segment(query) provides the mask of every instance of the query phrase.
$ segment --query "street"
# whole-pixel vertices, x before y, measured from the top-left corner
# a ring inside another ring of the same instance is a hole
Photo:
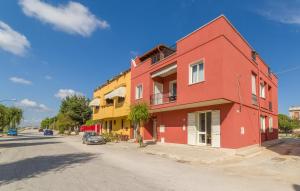
[[[72,138],[68,137],[44,137],[35,130],[26,130],[16,137],[4,138],[0,138],[0,191],[26,190],[31,191],[53,191],[51,190],[59,191],[70,190],[75,191],[118,190],[200,190],[226,190],[231,191],[266,190],[295,191],[300,190],[299,184],[283,181],[279,181],[278,178],[270,176],[251,176],[233,173],[222,168],[216,168],[211,165],[194,165],[178,162],[164,158],[155,155],[151,155],[140,152],[136,149],[130,149],[119,147],[114,147],[109,144],[103,145],[91,145],[87,146],[80,143],[79,137]]]

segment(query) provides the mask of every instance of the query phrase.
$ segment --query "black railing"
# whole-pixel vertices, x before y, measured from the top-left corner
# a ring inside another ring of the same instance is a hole
[[[269,110],[272,111],[273,110],[272,106],[272,102],[270,100],[269,103]]]
[[[150,97],[150,104],[153,105],[166,104],[164,103],[176,102],[177,98],[176,94],[173,94],[169,92],[165,93],[152,94]]]
[[[257,98],[258,97],[254,94],[252,94],[252,104],[254,105],[258,105]]]

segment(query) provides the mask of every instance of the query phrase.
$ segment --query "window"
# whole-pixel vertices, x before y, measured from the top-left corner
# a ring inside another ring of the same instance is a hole
[[[204,66],[203,62],[199,62],[201,63],[198,63],[190,65],[189,84],[192,84],[197,83],[203,81],[204,81]]]
[[[136,99],[141,99],[142,98],[143,90],[143,86],[142,85],[138,85],[137,87],[136,85],[136,97],[135,95]]]
[[[263,82],[261,83],[260,84],[260,97],[262,98],[266,98],[265,90],[265,86],[266,86],[264,82]]]
[[[117,101],[118,101],[119,104],[121,104],[125,101],[125,97],[118,97]]]
[[[269,132],[273,132],[273,118],[271,117],[269,117]]]
[[[114,104],[114,100],[112,99],[106,99],[106,105],[113,105]]]
[[[251,78],[252,90],[252,94],[255,95],[256,95],[256,75],[253,73],[252,72]]]
[[[260,116],[260,124],[261,132],[265,133],[266,126],[265,125],[265,116]]]
[[[169,95],[171,96],[175,96],[176,98],[177,92],[177,82],[175,79],[174,81],[170,81],[169,84]]]
[[[124,119],[121,119],[121,128],[124,129]]]

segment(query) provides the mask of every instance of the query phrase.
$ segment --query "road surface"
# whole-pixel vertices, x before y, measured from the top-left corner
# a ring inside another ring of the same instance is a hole
[[[288,182],[281,182],[273,178],[262,176],[245,176],[234,174],[212,166],[185,164],[161,157],[140,152],[136,149],[116,148],[109,145],[92,145],[88,146],[79,144],[79,138],[52,137],[45,137],[33,130],[23,132],[19,137],[7,138],[0,138],[0,191],[17,191],[21,190],[36,191],[118,191],[136,190],[140,191],[167,190],[215,191],[219,190],[226,191],[250,191],[254,190],[291,191],[300,190],[299,184],[292,184]]]

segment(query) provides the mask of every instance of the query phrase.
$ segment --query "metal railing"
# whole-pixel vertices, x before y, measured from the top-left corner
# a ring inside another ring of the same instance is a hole
[[[153,105],[166,104],[164,103],[176,102],[177,98],[177,95],[169,92],[165,92],[167,93],[162,93],[152,94],[150,97],[150,104]]]
[[[252,94],[252,104],[254,105],[258,105],[258,103],[257,96],[254,94]]]

